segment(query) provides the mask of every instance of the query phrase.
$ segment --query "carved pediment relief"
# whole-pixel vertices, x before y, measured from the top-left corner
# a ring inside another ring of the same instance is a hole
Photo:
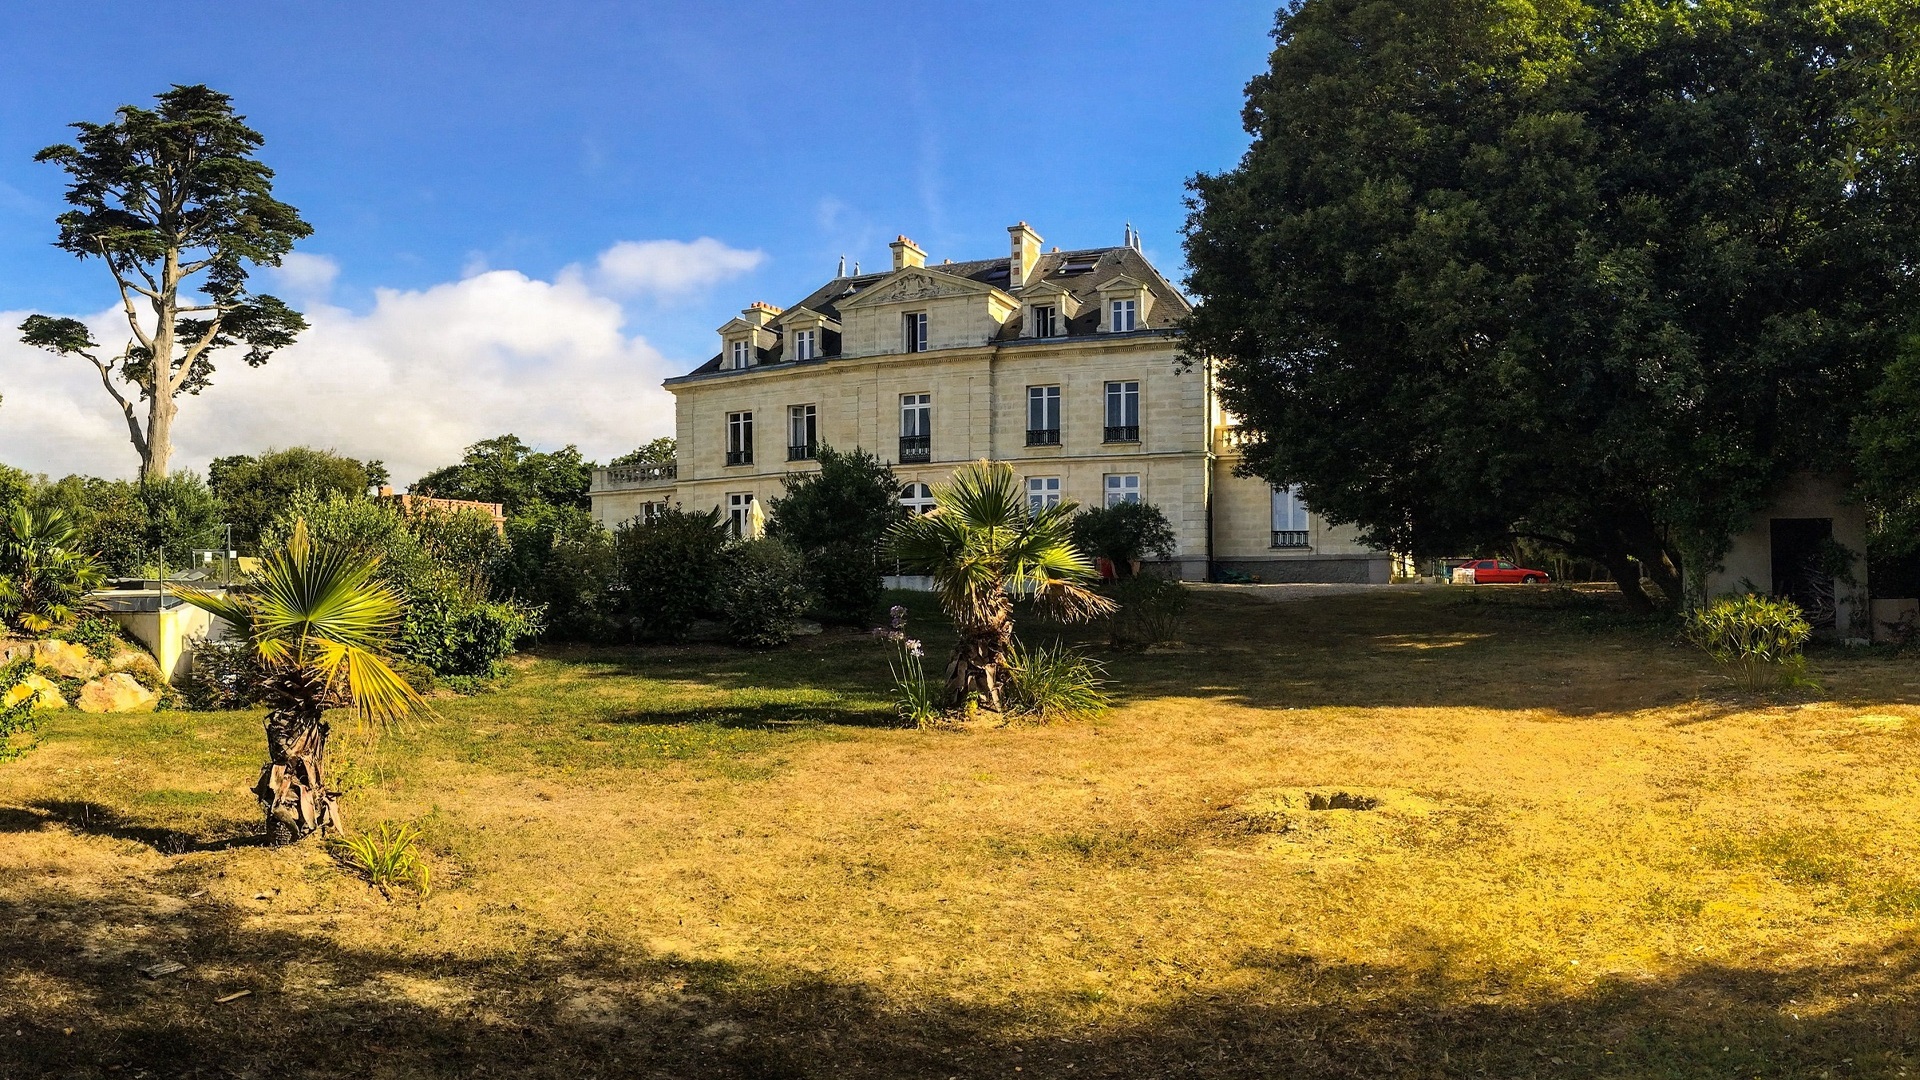
[[[960,296],[985,296],[995,291],[992,287],[957,277],[919,269],[908,269],[867,289],[842,304],[842,308],[855,306],[913,302]]]

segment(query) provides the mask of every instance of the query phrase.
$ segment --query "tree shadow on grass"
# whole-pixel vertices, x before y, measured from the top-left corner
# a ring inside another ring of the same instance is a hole
[[[860,728],[885,728],[902,726],[897,712],[884,706],[864,708],[841,704],[758,702],[738,705],[687,705],[662,709],[619,712],[600,718],[599,722],[627,726],[669,726],[710,724],[729,730],[783,731],[825,725]]]
[[[690,961],[600,940],[488,955],[350,947],[322,932],[268,927],[238,903],[154,904],[151,896],[82,896],[17,873],[0,873],[0,986],[0,1076],[125,1077],[333,1076],[578,1078],[596,1076],[717,1078],[886,1077],[1279,1077],[1724,1077],[1893,1076],[1920,1056],[1920,950],[1907,938],[1820,963],[1770,968],[1699,963],[1666,976],[1603,975],[1570,995],[1508,990],[1497,973],[1459,971],[1444,953],[1404,967],[1333,963],[1278,950],[1240,956],[1229,980],[1216,978],[1146,1008],[1104,1011],[1087,991],[998,1005],[975,1004],[748,964]],[[183,962],[184,971],[150,981],[137,971],[162,959]]]
[[[179,830],[147,825],[128,820],[110,808],[96,803],[77,800],[36,800],[23,807],[0,807],[0,834],[34,832],[49,828],[64,827],[81,834],[104,836],[139,843],[167,855],[221,851],[264,844],[264,837],[254,833],[206,840]]]

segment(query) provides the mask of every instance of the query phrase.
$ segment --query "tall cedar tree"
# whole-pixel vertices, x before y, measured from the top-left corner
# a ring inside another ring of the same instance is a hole
[[[91,362],[126,421],[144,480],[168,474],[179,395],[200,393],[212,380],[214,354],[225,347],[245,346],[244,362],[259,367],[307,326],[302,316],[274,296],[248,293],[249,266],[274,266],[312,230],[293,207],[272,197],[273,172],[253,156],[264,140],[233,111],[231,98],[201,85],[178,86],[159,96],[156,110],[123,105],[109,124],[76,123],[77,145],[59,144],[40,150],[35,160],[56,163],[71,177],[65,200],[75,208],[59,215],[56,246],[82,259],[100,258],[112,274],[132,338],[117,350],[104,350],[84,323],[71,318],[30,315],[20,327],[24,343]],[[145,406],[145,423],[123,385]]]
[[[1848,426],[1888,362],[1915,293],[1917,140],[1909,111],[1916,32],[1898,4],[1764,0],[1504,4],[1493,0],[1303,0],[1280,13],[1270,71],[1249,83],[1244,121],[1255,141],[1237,169],[1193,179],[1186,248],[1199,308],[1188,326],[1191,363],[1217,363],[1224,399],[1251,434],[1247,470],[1276,484],[1300,483],[1314,510],[1396,550],[1455,554],[1519,534],[1605,563],[1630,601],[1646,608],[1639,567],[1676,601],[1689,563],[1697,576],[1790,470],[1845,468]]]

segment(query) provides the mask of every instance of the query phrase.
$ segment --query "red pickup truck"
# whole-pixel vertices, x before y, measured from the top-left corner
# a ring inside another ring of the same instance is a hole
[[[1544,571],[1519,567],[1505,560],[1485,559],[1460,563],[1458,568],[1471,570],[1474,584],[1495,584],[1506,583],[1539,584],[1550,580],[1550,576]]]

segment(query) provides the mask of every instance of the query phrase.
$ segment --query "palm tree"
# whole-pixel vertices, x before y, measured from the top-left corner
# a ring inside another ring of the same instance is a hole
[[[254,789],[265,810],[268,841],[277,845],[297,840],[317,830],[339,829],[339,815],[324,780],[323,766],[329,727],[324,717],[327,708],[352,707],[359,722],[369,726],[401,719],[425,705],[416,692],[379,655],[401,621],[399,595],[374,580],[380,558],[348,549],[320,550],[311,542],[304,520],[299,520],[283,551],[272,554],[239,592],[220,595],[189,589],[178,590],[183,599],[229,622],[249,642],[260,673],[257,683],[271,705],[265,721],[269,758]]]
[[[1093,566],[1071,541],[1072,502],[1030,510],[1009,464],[979,461],[960,468],[947,484],[934,487],[934,511],[897,523],[887,534],[887,547],[903,566],[932,575],[942,606],[959,630],[959,641],[947,671],[945,699],[950,707],[962,704],[971,696],[985,706],[998,712],[1006,655],[1014,643],[1012,601],[1016,595],[1031,598],[1035,605],[1066,622],[1087,619],[1113,611],[1112,603],[1089,589],[1097,579]]]
[[[104,573],[95,557],[73,549],[80,531],[57,509],[36,514],[24,506],[15,506],[9,515],[0,542],[0,613],[26,634],[43,635],[72,616],[85,597],[104,583]]]

